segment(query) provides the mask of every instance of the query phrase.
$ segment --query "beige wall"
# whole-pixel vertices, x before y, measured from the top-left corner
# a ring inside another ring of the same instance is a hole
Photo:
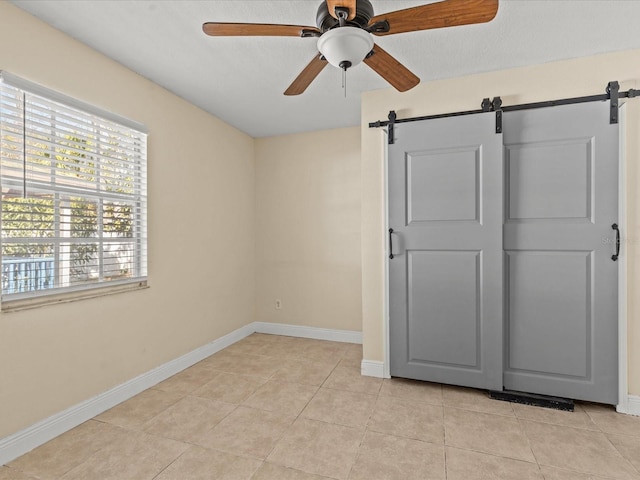
[[[367,129],[368,122],[384,118],[392,108],[402,117],[478,108],[481,98],[502,95],[505,105],[602,92],[608,80],[621,80],[623,88],[640,87],[640,50],[428,83],[402,95],[386,90],[366,93],[362,102],[363,127],[358,127],[254,140],[87,47],[49,27],[6,2],[0,2],[0,68],[30,80],[146,124],[149,129],[149,289],[19,312],[0,314],[0,439],[177,357],[255,320],[348,330],[363,330],[366,359],[384,360],[384,189],[383,166],[384,136],[381,129]],[[637,293],[640,283],[640,212],[637,189],[640,178],[640,99],[628,103],[628,241],[630,393],[640,395],[640,304]],[[273,308],[276,297],[282,300],[283,310]]]
[[[0,438],[8,435],[175,358],[253,321],[254,311],[254,209],[254,143],[253,139],[63,34],[51,28],[7,2],[0,2],[0,68],[45,86],[141,122],[149,128],[148,158],[149,186],[149,289],[19,312],[0,314]]]
[[[623,89],[638,88],[640,81],[640,50],[626,52],[611,54],[433,82],[427,82],[404,94],[399,94],[392,90],[373,91],[363,95],[362,106],[362,295],[364,352],[366,359],[384,361],[385,330],[384,255],[384,166],[385,136],[382,129],[369,129],[367,123],[386,118],[390,110],[396,110],[399,118],[478,109],[483,97],[501,96],[505,105],[603,93],[608,81],[619,80]],[[628,215],[624,225],[628,239],[626,243],[628,268],[628,305],[629,391],[636,396],[640,394],[640,261],[640,211],[637,192],[640,181],[640,147],[639,143],[640,121],[640,99],[628,102],[627,145],[627,165]]]
[[[326,328],[360,331],[362,325],[361,304],[360,203],[360,128],[349,128],[267,138],[256,140],[256,258],[257,262],[256,293],[256,320]],[[282,310],[275,310],[275,299],[282,300]]]

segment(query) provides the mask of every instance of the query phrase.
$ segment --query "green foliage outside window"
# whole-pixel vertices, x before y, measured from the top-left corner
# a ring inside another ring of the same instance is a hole
[[[23,243],[11,242],[11,239],[68,237],[86,240],[81,242],[70,242],[70,277],[86,281],[90,275],[90,270],[98,262],[100,230],[105,237],[134,238],[134,214],[132,206],[125,203],[104,201],[72,196],[54,198],[53,194],[40,195],[27,191],[26,199],[10,191],[2,195],[2,227],[3,239],[2,254],[4,259],[15,258],[51,258],[55,256],[54,244],[35,242]],[[106,162],[105,175],[99,183],[96,163],[91,157],[90,151],[97,148],[93,141],[66,135],[64,141],[59,140],[54,149],[55,154],[53,158],[47,149],[48,138],[38,139],[46,143],[40,143],[36,140],[28,145],[30,166],[36,175],[45,176],[54,170],[61,181],[79,182],[84,187],[94,185],[99,196],[98,187],[110,192],[129,194],[133,192],[133,178],[116,174],[109,174],[109,170],[117,171],[121,167],[118,161]],[[58,221],[56,230],[56,209],[58,213]]]

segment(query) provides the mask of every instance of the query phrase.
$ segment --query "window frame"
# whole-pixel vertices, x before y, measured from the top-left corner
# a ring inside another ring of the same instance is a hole
[[[99,252],[95,262],[99,271],[98,280],[57,286],[59,280],[56,276],[62,260],[60,246],[75,243],[63,242],[58,234],[47,244],[53,244],[56,275],[53,287],[34,288],[28,291],[9,293],[2,291],[1,298],[2,310],[66,301],[146,287],[147,283],[147,153],[147,130],[142,124],[23,79],[5,71],[0,71],[0,86],[4,85],[28,95],[42,99],[60,110],[52,110],[51,126],[52,138],[59,138],[52,134],[60,132],[60,125],[52,117],[64,110],[75,112],[83,118],[95,117],[96,138],[100,138],[105,131],[98,123],[117,126],[116,134],[120,135],[123,128],[128,133],[135,133],[133,145],[139,147],[135,154],[126,157],[122,164],[133,170],[132,192],[116,194],[101,183],[100,173],[106,167],[113,168],[105,159],[99,148],[93,160],[93,167],[98,173],[94,178],[85,182],[89,187],[95,183],[95,191],[85,187],[78,192],[79,203],[86,205],[95,205],[96,236],[80,239],[96,245]],[[129,245],[131,261],[135,265],[132,277],[105,280],[104,270],[105,264],[104,247],[110,243],[117,245],[118,241],[123,245]],[[105,233],[103,226],[107,204],[116,206],[118,194],[124,198],[119,208],[134,208],[131,214],[131,236],[113,237]],[[49,182],[43,182],[43,188],[51,197],[53,213],[52,229],[59,232],[62,213],[62,197],[70,204],[75,194],[64,190],[58,183],[56,176],[61,169],[57,163],[52,169]],[[3,190],[10,183],[0,170]],[[21,138],[25,153],[27,146],[26,134],[24,130]],[[9,242],[3,237],[0,241],[7,244],[20,242]],[[0,259],[4,260],[4,247],[0,252]],[[26,187],[26,166],[23,175]],[[69,226],[72,218],[69,214]],[[23,237],[27,239],[38,237]]]

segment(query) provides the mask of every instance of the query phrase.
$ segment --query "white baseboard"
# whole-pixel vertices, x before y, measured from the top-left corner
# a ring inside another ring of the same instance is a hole
[[[379,378],[391,378],[385,371],[385,365],[383,361],[362,360],[361,365],[361,373],[363,376],[367,376]],[[618,413],[631,415],[640,416],[640,396],[631,395],[627,395],[625,399],[617,405],[616,409]]]
[[[186,354],[149,371],[92,398],[75,405],[10,436],[0,439],[0,466],[24,454],[88,420],[191,366],[253,333],[253,324],[249,324]]]
[[[379,378],[389,378],[385,375],[384,362],[380,361],[366,360],[362,360],[361,365],[361,375]]]
[[[255,332],[260,333],[288,336],[349,343],[362,344],[362,333],[357,331],[340,330],[328,329],[316,327],[303,326],[264,322],[254,322],[254,326]]]
[[[209,343],[94,397],[73,406],[12,435],[0,439],[0,466],[1,466],[45,443],[88,420],[138,394],[255,332],[351,343],[362,343],[362,332],[336,330],[261,322],[253,322]]]
[[[617,412],[621,413],[638,416],[640,416],[640,396],[628,395],[627,401],[618,405]]]
[[[92,398],[71,407],[10,436],[0,439],[0,466],[7,463],[86,421],[170,377],[255,332],[351,343],[362,344],[362,336],[361,332],[335,330],[320,328],[262,322],[253,322],[224,336],[128,381]],[[387,379],[384,361],[362,360],[361,367],[361,375]],[[640,396],[629,395],[623,405],[624,411],[619,409],[620,413],[640,416]]]
[[[631,415],[633,415],[640,416],[640,396],[629,395],[628,398],[628,409],[627,413]]]

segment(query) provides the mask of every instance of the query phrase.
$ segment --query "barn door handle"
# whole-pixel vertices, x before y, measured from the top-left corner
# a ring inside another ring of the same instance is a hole
[[[615,224],[612,224],[612,229],[616,231],[616,253],[611,257],[613,261],[617,261],[619,257],[620,253],[621,240],[620,237],[620,231],[619,227],[617,223],[613,223]]]
[[[392,235],[394,232],[393,228],[389,228],[388,232],[389,234],[389,259],[393,259],[394,257],[393,252],[392,239]]]

